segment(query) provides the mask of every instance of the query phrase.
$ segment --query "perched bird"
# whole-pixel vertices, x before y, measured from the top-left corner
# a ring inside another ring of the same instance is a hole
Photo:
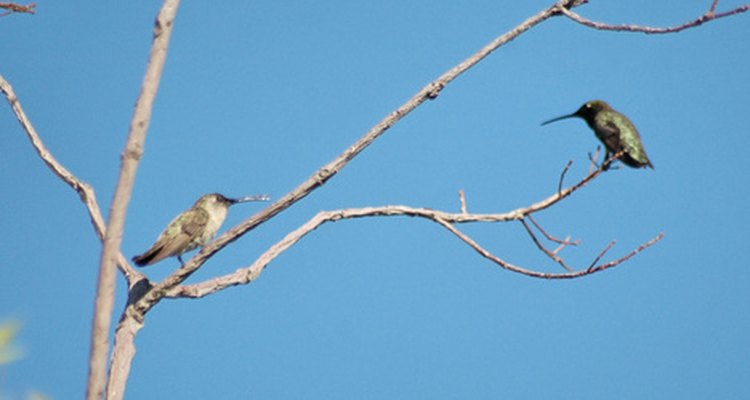
[[[637,130],[629,119],[609,106],[606,102],[599,100],[594,100],[586,103],[573,113],[552,119],[541,124],[544,125],[567,118],[578,117],[584,119],[600,141],[604,144],[606,151],[605,160],[610,158],[612,154],[624,151],[620,159],[625,164],[634,168],[640,168],[647,167],[654,168],[646,153]]]
[[[204,245],[213,238],[225,220],[229,207],[234,204],[252,201],[269,201],[269,195],[248,196],[236,199],[228,198],[218,193],[206,194],[198,199],[192,207],[174,218],[159,236],[153,246],[145,252],[131,259],[140,267],[153,264],[167,257],[176,256],[182,265],[181,255],[198,247]]]

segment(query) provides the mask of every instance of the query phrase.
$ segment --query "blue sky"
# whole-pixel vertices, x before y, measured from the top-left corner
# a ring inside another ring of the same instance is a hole
[[[512,274],[489,263],[435,224],[408,218],[365,219],[325,225],[274,261],[256,282],[198,300],[165,300],[149,313],[140,335],[127,390],[127,398],[379,399],[384,398],[750,398],[748,269],[745,238],[750,218],[746,177],[750,96],[750,23],[745,13],[676,34],[659,36],[593,31],[560,17],[547,21],[497,51],[389,131],[320,190],[210,259],[188,282],[198,282],[250,264],[258,254],[321,210],[394,204],[457,211],[459,189],[465,189],[470,212],[503,212],[535,202],[555,192],[560,171],[572,159],[569,180],[583,175],[597,139],[580,119],[540,127],[541,121],[576,110],[584,101],[601,97],[634,120],[656,170],[613,170],[558,206],[536,216],[552,234],[582,239],[581,246],[563,251],[570,263],[584,268],[611,239],[618,242],[608,257],[618,257],[663,231],[666,239],[618,268],[573,281],[543,281]],[[146,249],[169,220],[203,194],[216,191],[232,196],[269,192],[276,199],[296,186],[429,82],[551,2],[309,2],[246,1],[210,5],[185,2],[180,9],[128,215],[121,251],[129,257]],[[12,85],[45,144],[64,165],[93,186],[105,213],[112,197],[120,156],[145,66],[157,4],[38,2],[37,14],[0,17],[0,72]],[[23,321],[19,340],[26,357],[0,369],[0,393],[22,398],[32,388],[57,399],[80,398],[85,390],[91,314],[100,247],[77,195],[53,176],[37,158],[7,105],[0,108],[0,207],[6,211],[0,250],[0,318]],[[582,15],[606,22],[673,26],[702,14],[711,2],[637,1],[595,2],[577,9]],[[519,223],[462,226],[480,243],[511,262],[537,270],[562,272],[532,246]],[[173,258],[143,270],[152,280],[160,280],[179,265]],[[261,209],[258,203],[233,207],[225,228]],[[122,311],[126,292],[120,276],[115,313]],[[719,10],[742,4],[726,1]]]

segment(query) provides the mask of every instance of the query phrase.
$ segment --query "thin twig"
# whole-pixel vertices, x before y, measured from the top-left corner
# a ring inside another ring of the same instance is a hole
[[[592,269],[581,270],[573,272],[563,273],[544,273],[522,268],[505,261],[483,248],[467,235],[461,232],[452,225],[442,220],[437,220],[437,222],[453,233],[463,241],[484,257],[505,269],[510,271],[515,272],[531,277],[547,279],[570,279],[584,276],[610,268],[615,267],[644,249],[649,247],[661,239],[664,234],[659,234],[658,236],[646,243],[640,246],[627,255],[618,259]]]
[[[599,154],[601,150],[601,146],[597,145],[596,149],[593,155],[590,153],[588,153],[588,157],[590,162],[589,171],[591,174],[594,170],[599,168],[599,166],[596,160],[598,160]]]
[[[564,179],[567,172],[571,166],[573,162],[573,160],[569,160],[561,173],[558,184],[558,194],[560,194],[562,190],[562,188],[564,184]]]
[[[0,17],[8,15],[12,13],[22,13],[35,14],[36,3],[30,3],[27,5],[21,5],[11,2],[0,2],[0,8],[8,10],[0,15]]]
[[[100,241],[104,239],[106,228],[96,197],[94,189],[87,183],[80,180],[58,161],[46,147],[25,112],[11,85],[0,74],[0,88],[10,105],[32,146],[46,166],[65,183],[77,192],[87,211],[94,231]],[[118,260],[118,265],[130,282],[134,282],[144,278],[142,274],[129,265],[125,257],[119,253]]]
[[[560,243],[562,244],[558,244],[558,246],[553,250],[552,251],[553,254],[557,255],[560,251],[566,247],[567,247],[567,244],[566,244]],[[566,236],[566,241],[570,239],[570,236]]]
[[[520,221],[536,246],[541,251],[554,261],[561,265],[565,269],[569,272],[573,272],[572,268],[568,266],[562,258],[556,254],[558,250],[552,251],[548,250],[538,239],[530,227],[527,223],[525,219],[521,219]]]
[[[628,260],[640,252],[646,249],[654,244],[664,238],[664,233],[660,233],[659,235],[647,242],[641,245],[637,248],[626,255],[616,260],[611,261],[607,263],[596,266],[587,270],[586,269],[587,273],[592,273],[602,271],[609,268],[613,267],[619,264]]]
[[[463,189],[459,190],[460,209],[461,213],[466,214],[468,214],[464,190]]]
[[[709,10],[709,13],[713,15],[714,13],[715,15],[715,11],[718,5],[719,0],[713,0],[713,1]]]
[[[638,32],[648,34],[662,34],[675,33],[680,31],[698,26],[710,21],[746,12],[750,9],[750,4],[746,4],[725,12],[715,13],[715,9],[718,1],[714,0],[709,10],[694,20],[686,22],[680,25],[668,27],[653,27],[628,24],[613,25],[589,20],[566,8],[561,8],[560,11],[569,18],[578,23],[588,27],[600,30],[615,31]]]
[[[569,241],[569,236],[562,240],[555,237],[546,232],[536,221],[532,216],[532,214],[528,214],[526,217],[530,220],[539,231],[544,235],[547,240],[557,243],[563,246],[569,246],[567,245],[578,246],[581,240]]]
[[[587,267],[587,271],[588,271],[592,270],[602,257],[616,244],[616,240],[613,240],[604,248],[592,262],[588,268]]]

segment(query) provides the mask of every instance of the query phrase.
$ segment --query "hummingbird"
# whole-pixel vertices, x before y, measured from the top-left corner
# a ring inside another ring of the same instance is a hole
[[[159,236],[154,244],[145,252],[132,258],[136,265],[143,267],[158,262],[167,257],[176,256],[182,265],[184,264],[181,255],[198,247],[204,245],[213,238],[225,220],[229,207],[235,204],[253,201],[266,201],[271,198],[267,195],[246,196],[239,198],[228,198],[218,193],[211,193],[200,197],[191,208],[183,212],[173,219]]]
[[[642,168],[647,167],[654,168],[645,151],[638,131],[629,119],[624,115],[615,110],[608,104],[601,100],[592,100],[581,106],[576,112],[549,120],[542,123],[544,125],[564,119],[576,117],[584,119],[600,141],[604,144],[606,151],[605,160],[610,158],[612,154],[622,151],[623,155],[619,158],[624,164],[634,168]]]

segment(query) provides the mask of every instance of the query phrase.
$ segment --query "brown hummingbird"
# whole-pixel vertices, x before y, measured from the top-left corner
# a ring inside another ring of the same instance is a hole
[[[182,254],[204,245],[213,238],[225,220],[229,206],[240,203],[254,201],[267,201],[270,197],[266,195],[249,196],[233,199],[217,193],[212,193],[203,196],[196,201],[193,206],[173,219],[159,236],[154,244],[145,252],[132,258],[135,264],[142,267],[153,264],[167,257],[176,256],[183,265]]]
[[[619,158],[624,164],[634,168],[642,168],[647,167],[654,168],[645,151],[638,131],[629,119],[609,106],[606,102],[599,100],[594,100],[586,103],[573,113],[552,119],[541,124],[545,125],[563,119],[576,117],[584,119],[600,141],[604,144],[606,151],[605,160],[610,158],[612,154],[622,151],[623,155]]]

